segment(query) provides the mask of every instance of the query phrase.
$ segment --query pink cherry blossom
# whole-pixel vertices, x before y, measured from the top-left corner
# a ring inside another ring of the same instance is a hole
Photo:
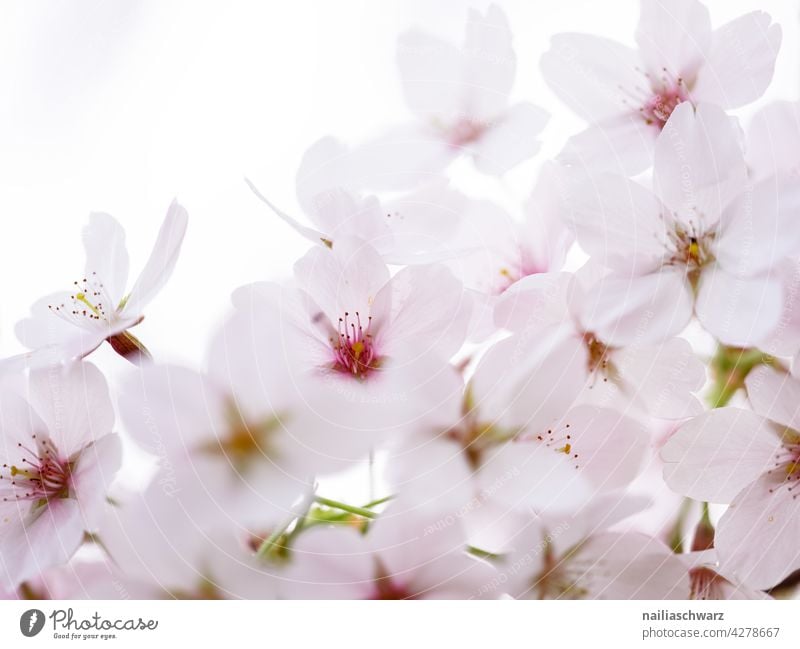
[[[128,257],[123,227],[109,214],[93,213],[82,234],[86,255],[86,266],[81,278],[74,280],[70,290],[52,294],[34,303],[30,317],[17,323],[16,332],[21,342],[29,348],[46,350],[45,362],[85,357],[106,340],[122,356],[134,358],[147,351],[128,329],[142,322],[145,308],[167,282],[175,266],[187,225],[188,214],[177,202],[173,202],[168,211],[148,261],[131,289],[126,293],[128,274]]]
[[[546,112],[529,102],[508,103],[516,71],[516,56],[512,47],[512,37],[506,16],[498,6],[492,4],[484,15],[474,9],[469,12],[464,43],[461,48],[415,28],[399,38],[397,57],[406,103],[419,120],[415,123],[396,127],[383,136],[367,142],[355,151],[353,163],[364,185],[393,189],[418,183],[438,174],[459,155],[466,154],[472,158],[477,169],[490,175],[501,175],[538,152],[539,144],[536,138],[549,118]]]
[[[666,464],[664,478],[672,489],[696,499],[719,503],[731,503],[718,525],[715,544],[722,568],[736,580],[761,589],[774,586],[800,565],[800,554],[796,542],[800,512],[797,500],[800,458],[797,411],[800,383],[790,376],[762,366],[753,371],[746,380],[748,395],[754,411],[730,407],[710,411],[689,421],[676,432],[661,452]]]
[[[574,33],[556,35],[541,61],[542,71],[549,86],[567,105],[590,124],[588,129],[572,137],[561,155],[562,161],[594,169],[617,169],[632,175],[651,166],[654,143],[675,108],[682,103],[698,104],[708,102],[726,109],[738,108],[758,99],[770,83],[781,40],[781,30],[765,12],[755,11],[741,16],[713,31],[707,8],[696,0],[680,0],[666,3],[661,0],[642,0],[640,19],[636,34],[638,50],[599,36]]]
[[[111,432],[114,421],[114,413],[104,378],[92,364],[79,363],[63,368],[32,371],[21,391],[6,389],[1,397],[0,438],[0,491],[2,495],[0,523],[0,547],[3,559],[0,577],[5,587],[12,588],[51,567],[68,561],[83,541],[85,532],[95,532],[105,502],[106,494],[121,462],[121,447],[118,437]]]
[[[800,207],[800,187],[788,177],[771,177],[752,185],[747,182],[745,163],[731,123],[721,110],[705,103],[696,109],[686,102],[675,109],[655,145],[654,193],[620,175],[604,174],[577,180],[569,208],[580,245],[608,272],[591,292],[591,308],[595,314],[595,331],[607,342],[618,345],[660,341],[683,330],[694,311],[702,325],[723,344],[744,346],[756,344],[776,326],[782,307],[782,285],[774,270],[797,246],[800,235],[794,216]]]

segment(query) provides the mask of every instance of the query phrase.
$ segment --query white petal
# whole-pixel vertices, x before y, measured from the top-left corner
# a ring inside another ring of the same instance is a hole
[[[752,370],[746,379],[747,395],[754,411],[760,415],[786,427],[796,430],[800,430],[800,382],[789,374],[777,371],[771,368],[761,366]]]
[[[89,218],[89,222],[83,231],[83,241],[86,252],[86,264],[85,271],[87,277],[95,273],[103,284],[109,296],[115,300],[115,307],[123,296],[128,278],[129,260],[125,242],[125,232],[121,225],[112,216],[102,213],[92,213]]]
[[[779,281],[769,276],[749,277],[737,277],[724,270],[720,265],[716,264],[703,271],[699,283],[696,304],[696,314],[703,327],[717,338],[722,343],[733,346],[748,347],[756,344],[769,334],[777,324],[782,310],[782,289]]]
[[[585,130],[570,137],[558,157],[559,161],[574,166],[585,168],[589,171],[606,171],[628,176],[635,175],[652,166],[654,145],[660,129],[646,122],[638,112],[624,112],[594,123]]]
[[[519,163],[533,156],[540,149],[540,143],[537,137],[549,119],[549,114],[539,107],[527,102],[522,102],[512,106],[495,119],[474,145],[474,155],[476,168],[482,172],[493,175],[502,175]]]
[[[483,16],[475,9],[470,10],[466,28],[466,36],[462,55],[464,61],[463,82],[467,88],[464,94],[465,108],[469,115],[480,120],[491,119],[506,106],[508,96],[513,85],[516,71],[516,56],[512,46],[512,36],[507,17],[498,5],[491,5]]]
[[[463,68],[463,57],[458,48],[427,33],[412,29],[398,38],[397,58],[403,90],[407,104],[412,111],[423,117],[429,117],[433,115],[449,117],[459,112],[461,93],[464,89],[460,85]]]
[[[168,280],[174,270],[186,230],[188,222],[188,215],[185,209],[173,200],[162,225],[150,256],[129,295],[125,308],[125,312],[133,314],[139,314],[161,289]]]
[[[30,372],[28,399],[33,408],[47,424],[51,437],[61,452],[71,454],[80,450],[85,445],[104,436],[112,431],[115,417],[106,379],[98,368],[87,362],[77,362],[64,367]]]
[[[695,109],[690,102],[684,102],[676,107],[657,139],[655,151],[654,180],[657,192],[663,201],[674,213],[679,222],[685,224],[692,223],[701,232],[705,231],[702,225],[709,226],[717,222],[725,206],[740,193],[746,182],[746,168],[737,133],[728,117],[716,106],[701,104]]]
[[[334,328],[339,319],[344,317],[345,313],[366,316],[372,312],[372,304],[380,290],[389,281],[389,271],[384,261],[370,245],[358,239],[350,238],[342,238],[335,243],[332,249],[318,247],[312,249],[303,257],[295,263],[294,272],[298,284],[317,304]],[[373,326],[385,324],[377,320]]]
[[[586,34],[567,33],[554,36],[551,41],[551,48],[541,57],[540,66],[546,82],[556,95],[574,111],[588,122],[593,123],[622,112],[627,112],[625,102],[626,96],[621,89],[631,89],[640,86],[644,81],[642,74],[637,71],[638,55],[633,49],[607,39]]]
[[[592,177],[577,178],[571,183],[565,201],[568,217],[574,224],[578,241],[585,251],[604,265],[620,272],[640,274],[654,270],[661,265],[667,246],[666,228],[663,215],[664,208],[656,197],[642,186],[621,176],[602,173]]]
[[[689,343],[684,338],[672,338],[657,346],[631,346],[611,352],[611,361],[618,378],[610,378],[608,383],[618,384],[623,395],[642,402],[645,410],[655,417],[674,419],[681,419],[700,414],[704,408],[694,394],[702,388],[706,378],[704,365],[694,353]]]
[[[796,216],[800,211],[800,188],[795,177],[790,176],[781,178],[772,176],[754,185],[744,185],[736,199],[725,211],[721,222],[716,254],[719,264],[729,272],[739,276],[751,276],[777,267],[784,258],[795,253],[800,245],[800,224]]]
[[[108,493],[122,462],[122,446],[119,436],[115,434],[109,434],[102,437],[81,451],[73,472],[72,481],[75,492],[75,497],[80,507],[86,530],[93,531],[97,529]]]
[[[504,291],[495,304],[494,313],[494,325],[516,332],[534,331],[563,322],[570,316],[567,306],[567,292],[571,282],[571,275],[567,273],[540,273],[522,278]]]
[[[786,175],[800,171],[800,104],[786,101],[777,101],[766,106],[753,117],[748,130],[747,142],[748,146],[747,157],[754,174],[759,179],[775,175]]]
[[[713,33],[711,50],[707,59],[697,76],[697,82],[692,90],[692,96],[698,100],[711,102],[726,108],[738,108],[759,98],[764,92],[772,79],[775,62],[781,44],[782,34],[780,26],[771,22],[771,17],[765,12],[756,11],[739,17],[717,29]]]
[[[646,66],[651,75],[657,79],[664,77],[664,67],[668,70],[671,80],[682,76],[689,84],[693,82],[697,71],[706,59],[712,41],[711,22],[707,8],[696,0],[672,0],[668,3],[658,0],[642,0],[640,18],[636,34],[636,39]]]
[[[691,318],[693,298],[690,287],[681,270],[666,270],[638,277],[627,278],[610,275],[599,280],[589,291],[581,315],[581,321],[586,331],[592,332],[607,345],[624,347],[628,345],[660,342],[681,332]]]
[[[715,540],[722,567],[740,582],[761,589],[769,588],[779,583],[800,566],[800,547],[797,542],[800,532],[800,501],[796,497],[796,488],[789,492],[787,484],[779,485],[782,477],[765,476],[743,490],[736,498],[720,520]]]
[[[763,418],[747,410],[727,407],[710,411],[698,416],[684,424],[667,442],[660,453],[665,464],[664,478],[670,488],[678,493],[700,500],[722,503],[730,503],[739,491],[755,480],[770,467],[779,443],[777,438]]]

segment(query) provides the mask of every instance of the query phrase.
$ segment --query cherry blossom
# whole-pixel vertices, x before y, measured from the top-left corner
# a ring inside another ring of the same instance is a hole
[[[123,227],[109,214],[93,213],[83,232],[83,241],[86,254],[86,266],[81,278],[74,280],[71,290],[51,294],[32,305],[30,317],[18,323],[16,333],[21,342],[29,348],[49,350],[46,362],[84,357],[106,341],[123,357],[134,359],[148,351],[129,330],[144,319],[143,311],[169,279],[176,263],[188,221],[187,213],[177,202],[173,202],[168,211],[148,260],[132,288],[126,293],[128,274],[128,257]]]
[[[662,449],[662,456],[666,464],[664,478],[671,489],[699,500],[731,504],[719,523],[715,543],[721,566],[733,577],[756,588],[773,587],[800,565],[800,551],[796,546],[798,513],[796,481],[800,478],[797,468],[800,464],[800,438],[798,434],[797,407],[800,384],[790,376],[762,366],[753,371],[746,380],[748,396],[754,411],[731,407],[713,410],[694,418],[682,426]]]
[[[105,379],[92,364],[80,363],[63,368],[32,371],[19,391],[5,389],[2,395],[0,426],[2,461],[0,465],[0,492],[2,496],[0,523],[0,546],[3,558],[0,576],[5,587],[12,588],[53,566],[66,562],[83,542],[85,533],[95,531],[102,513],[107,491],[121,463],[121,447],[117,435],[113,434],[114,414]]]
[[[365,185],[392,189],[419,183],[439,174],[449,163],[462,154],[470,155],[479,171],[493,175],[501,175],[538,152],[539,144],[536,138],[547,122],[548,114],[530,102],[508,103],[516,71],[516,56],[512,47],[512,37],[506,16],[498,6],[492,4],[483,15],[475,9],[469,12],[464,43],[461,48],[417,29],[406,32],[398,40],[397,57],[406,104],[419,120],[415,123],[395,127],[384,135],[368,142],[354,151],[353,166]]]
[[[781,40],[781,30],[765,12],[757,11],[745,14],[713,30],[707,8],[696,0],[683,0],[667,3],[657,0],[642,0],[639,24],[636,33],[638,50],[596,35],[569,33],[553,36],[550,50],[541,58],[541,68],[547,83],[563,102],[590,124],[588,129],[570,138],[561,156],[563,162],[599,169],[614,169],[632,175],[650,167],[657,137],[678,105],[708,102],[726,109],[738,108],[758,99],[770,83]]]
[[[576,180],[569,208],[580,245],[608,272],[591,292],[591,307],[596,315],[595,331],[607,342],[620,345],[660,341],[683,330],[694,311],[702,325],[722,343],[737,346],[756,344],[776,326],[782,309],[782,285],[774,270],[796,247],[800,232],[793,221],[800,205],[800,189],[790,177],[771,177],[754,184],[748,184],[744,160],[731,123],[721,110],[705,103],[696,109],[688,102],[676,107],[655,145],[654,193],[620,175],[602,174]]]

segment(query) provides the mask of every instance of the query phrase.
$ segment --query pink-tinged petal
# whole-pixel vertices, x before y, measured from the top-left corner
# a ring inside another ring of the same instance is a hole
[[[738,276],[751,276],[777,267],[787,256],[795,254],[800,244],[800,226],[797,221],[797,215],[800,211],[800,187],[795,177],[773,177],[765,179],[755,185],[744,185],[736,199],[725,211],[720,227],[720,233],[716,248],[716,257],[720,265],[727,271]]]
[[[645,411],[655,417],[671,419],[681,419],[700,414],[704,407],[695,395],[704,385],[706,378],[704,365],[694,353],[689,342],[682,338],[672,338],[658,346],[633,346],[611,351],[609,362],[613,368],[613,375],[604,385],[614,385],[624,397],[640,403]]]
[[[53,350],[54,358],[59,362],[86,355],[100,345],[109,334],[104,322],[98,322],[85,318],[71,317],[72,292],[59,292],[48,295],[34,303],[31,308],[31,316],[16,323],[15,333],[20,342],[30,349],[39,349],[47,347],[59,348]],[[64,317],[55,312],[56,306]]]
[[[175,461],[183,458],[224,434],[226,426],[224,395],[220,389],[201,375],[191,370],[177,366],[161,365],[149,365],[127,377],[120,387],[119,405],[121,418],[129,434],[146,450],[156,456]]]
[[[760,98],[772,80],[775,62],[781,44],[782,34],[780,26],[772,23],[771,17],[765,12],[756,11],[739,17],[714,31],[709,55],[697,76],[697,80],[691,95],[698,100],[713,103],[728,109],[740,107]]]
[[[493,175],[502,175],[515,166],[537,153],[540,147],[540,142],[537,137],[549,119],[549,114],[544,110],[526,101],[512,106],[495,118],[474,144],[475,167],[481,172]]]
[[[516,56],[512,46],[512,35],[507,18],[498,5],[491,5],[483,16],[479,11],[471,9],[467,20],[465,41],[462,54],[464,63],[462,80],[465,86],[462,110],[472,117],[480,121],[491,119],[505,108],[509,94],[513,85],[516,71]]]
[[[459,154],[460,147],[449,142],[443,126],[415,123],[396,127],[352,150],[353,179],[362,187],[375,190],[388,191],[407,190],[440,178],[443,171]]]
[[[105,289],[106,293],[116,302],[110,307],[116,307],[119,301],[123,297],[128,277],[129,263],[128,254],[125,243],[125,231],[116,219],[105,213],[92,213],[89,218],[89,223],[83,230],[83,241],[86,254],[85,276],[89,277],[95,274]]]
[[[551,47],[541,58],[540,65],[545,81],[558,97],[587,122],[594,123],[626,111],[627,96],[622,89],[639,88],[645,80],[638,68],[638,55],[633,49],[608,39],[586,34],[567,33],[554,36],[551,41]]]
[[[606,276],[598,281],[587,294],[587,300],[581,315],[581,321],[586,331],[592,332],[607,345],[622,347],[635,344],[649,344],[662,341],[680,333],[688,323],[692,315],[693,298],[690,286],[681,270],[665,270],[638,277]]]
[[[778,323],[782,309],[782,288],[778,279],[770,276],[748,277],[737,277],[723,269],[721,265],[716,264],[703,271],[700,279],[696,304],[696,315],[702,326],[722,343],[731,346],[748,347],[756,344],[769,334]]]
[[[372,310],[371,306],[380,290],[389,280],[389,271],[385,263],[375,250],[363,240],[352,238],[342,238],[336,242],[332,249],[324,248],[313,248],[294,265],[294,272],[298,286],[308,294],[319,307],[333,326],[346,314],[369,314]],[[376,319],[374,327],[385,324]]]
[[[596,493],[596,488],[582,473],[564,459],[564,455],[539,444],[509,441],[488,454],[476,477],[479,486],[482,490],[479,499],[490,499],[499,503],[505,508],[521,512],[535,511],[550,514],[574,510]]]
[[[47,569],[67,562],[75,553],[83,540],[84,534],[83,521],[77,501],[70,499],[58,499],[42,509],[32,520],[27,513],[30,502],[5,504],[0,512],[1,520],[8,520],[0,530],[0,579],[7,588],[14,588],[24,581],[37,577]],[[18,520],[24,519],[24,524]]]
[[[746,386],[748,398],[753,409],[756,413],[777,423],[795,430],[800,430],[800,382],[789,374],[777,371],[771,368],[760,366],[749,373],[746,379]]]
[[[566,413],[559,422],[553,424],[551,433],[540,431],[544,442],[534,438],[530,443],[547,443],[562,461],[572,466],[599,490],[606,491],[626,486],[639,474],[648,444],[648,437],[644,428],[638,422],[611,409],[586,406],[578,406]]]
[[[44,435],[48,433],[47,425],[25,399],[18,395],[15,390],[6,387],[0,397],[0,455],[3,459],[0,465],[11,463],[10,460],[18,455],[18,444],[22,443],[29,447],[33,435]]]
[[[641,274],[654,270],[662,264],[667,248],[667,232],[663,214],[664,208],[658,199],[649,191],[640,185],[621,176],[603,173],[594,176],[578,177],[569,185],[569,192],[565,197],[566,216],[574,225],[579,245],[590,255],[604,265],[619,272]]]
[[[642,0],[640,17],[636,37],[646,67],[654,81],[665,76],[664,68],[668,73],[667,78],[672,81],[682,77],[691,88],[698,70],[706,59],[712,43],[712,34],[710,17],[707,8],[696,0],[676,0],[666,3],[661,0]]]
[[[672,435],[662,449],[661,457],[665,464],[664,479],[672,490],[695,499],[728,504],[742,489],[755,480],[770,467],[779,443],[777,437],[763,418],[747,410],[726,407],[701,414],[686,423]]]
[[[379,218],[385,222],[392,238],[390,249],[379,249],[390,264],[428,263],[459,256],[462,252],[453,242],[464,215],[472,201],[459,191],[450,187],[447,180],[439,179],[419,189],[383,203],[383,210]]]
[[[333,190],[344,191],[354,195],[358,189],[351,174],[350,150],[344,143],[330,136],[322,138],[309,147],[304,154],[296,175],[296,194],[301,207],[310,218],[314,219],[319,210],[320,196],[324,196]]]
[[[781,281],[783,293],[783,309],[777,325],[768,335],[758,342],[757,347],[765,352],[775,356],[792,357],[800,347],[800,310],[798,306],[798,296],[800,296],[800,259],[788,260],[777,269]]]
[[[786,474],[781,471],[782,475],[765,475],[743,490],[734,500],[719,522],[715,540],[722,567],[739,581],[755,588],[764,589],[774,586],[800,567],[800,545],[796,542],[800,535],[800,501],[796,497],[796,490],[789,491],[784,479]]]
[[[450,358],[461,346],[465,340],[471,309],[471,301],[461,284],[447,267],[440,265],[408,266],[398,272],[376,298],[375,304],[378,308],[383,302],[391,305],[390,322],[380,323],[376,338],[376,343],[387,356],[407,359],[432,353],[443,358]],[[384,292],[390,292],[390,296],[384,296]]]
[[[604,171],[630,176],[637,174],[652,166],[654,146],[659,130],[644,119],[638,112],[627,111],[594,123],[583,131],[570,137],[558,157],[560,162],[595,172]]]
[[[283,594],[289,599],[366,599],[372,597],[377,570],[375,558],[370,552],[367,539],[352,527],[326,527],[311,528],[298,537],[292,548],[292,560],[283,576]]]
[[[686,228],[692,225],[701,232],[718,221],[723,210],[741,191],[746,184],[747,172],[736,129],[732,122],[719,107],[702,103],[695,109],[690,102],[683,102],[676,107],[655,143],[654,181],[657,193],[679,222]]]
[[[650,600],[685,599],[690,589],[688,572],[679,556],[673,553],[660,541],[636,532],[618,533],[606,532],[592,536],[581,547],[574,561],[582,560],[583,569],[576,568],[578,585],[582,585],[587,591],[587,598],[598,599],[645,599]]]
[[[460,50],[455,46],[427,33],[416,30],[411,30],[401,35],[398,40],[397,49],[397,58],[404,95],[407,104],[412,111],[425,118],[436,116],[447,118],[458,114],[461,109],[460,102],[462,92],[463,56]]]
[[[759,179],[775,175],[782,176],[800,173],[800,104],[795,102],[777,101],[766,106],[753,117],[748,130],[747,139],[747,158],[753,174]]]
[[[485,353],[476,369],[471,382],[475,407],[485,421],[512,432],[520,428],[537,433],[547,429],[571,407],[584,384],[588,359],[583,342],[558,328],[548,330],[541,336],[516,335],[496,343]]]
[[[328,235],[301,223],[287,213],[281,210],[262,194],[252,181],[245,177],[245,182],[256,197],[262,202],[276,215],[299,234],[315,244],[321,244],[328,240]]]
[[[69,454],[79,451],[85,444],[104,436],[112,431],[115,418],[114,411],[105,377],[96,366],[87,362],[77,362],[67,366],[33,371],[29,375],[29,389],[26,397],[31,405],[46,423],[51,438],[62,453]]]
[[[77,459],[72,476],[72,487],[74,491],[74,496],[79,505],[84,522],[84,528],[89,531],[95,531],[100,524],[101,514],[106,503],[105,498],[122,463],[122,446],[119,436],[115,434],[109,434],[102,437],[82,450]]]
[[[540,273],[522,278],[505,291],[494,304],[494,322],[496,326],[516,332],[535,331],[564,322],[570,315],[567,306],[567,294],[571,281],[571,275],[567,273]]]
[[[141,272],[128,297],[125,307],[125,312],[133,314],[140,314],[144,308],[156,295],[167,282],[175,267],[188,223],[188,215],[185,209],[174,200],[169,208],[149,258]]]

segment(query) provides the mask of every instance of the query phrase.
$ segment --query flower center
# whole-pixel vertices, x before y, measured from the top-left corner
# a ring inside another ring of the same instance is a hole
[[[460,147],[468,145],[476,141],[482,136],[486,129],[485,125],[468,118],[461,118],[448,128],[446,133],[448,142],[452,147]]]
[[[4,502],[24,500],[34,501],[38,505],[46,505],[51,498],[69,498],[71,463],[60,456],[57,448],[48,437],[38,437],[33,434],[31,448],[21,443],[17,443],[18,460],[11,464],[3,464],[0,470],[0,491]]]
[[[533,440],[544,445],[557,453],[562,454],[574,462],[575,469],[579,469],[580,465],[578,462],[579,455],[576,451],[573,438],[570,432],[570,423],[565,423],[561,429],[550,429],[540,434],[534,434],[521,436],[514,439],[515,442],[529,441]]]
[[[662,68],[662,75],[655,80],[649,73],[645,75],[650,83],[651,93],[640,107],[639,112],[647,124],[656,126],[659,130],[663,128],[674,110],[679,104],[689,99],[687,86],[683,78],[670,73],[666,68]]]
[[[370,315],[367,320],[366,327],[362,323],[359,312],[355,312],[355,318],[351,319],[349,312],[345,312],[344,317],[339,319],[336,337],[331,339],[334,355],[334,369],[340,372],[363,378],[373,370],[377,369],[380,364],[380,359],[377,354],[373,338],[370,332],[372,319]]]
[[[791,430],[786,430],[782,436],[782,443],[775,455],[773,467],[766,472],[775,480],[774,486],[769,489],[769,493],[774,493],[785,487],[795,500],[798,494],[797,486],[800,479],[800,434]]]
[[[692,283],[695,284],[701,269],[714,260],[712,245],[716,235],[715,230],[702,231],[690,220],[688,226],[676,223],[668,234],[667,254],[666,265],[684,266]]]
[[[73,283],[75,292],[69,296],[68,300],[62,303],[48,305],[49,309],[58,316],[75,324],[81,324],[89,322],[109,321],[116,313],[116,309],[112,306],[112,301],[99,277],[93,271],[89,276]]]
[[[222,455],[238,470],[243,470],[248,462],[257,458],[270,457],[274,452],[272,441],[273,434],[280,426],[280,419],[276,417],[267,418],[260,422],[254,423],[246,421],[239,409],[231,399],[227,406],[227,427],[225,436],[208,442],[201,447],[201,451],[211,455]]]

